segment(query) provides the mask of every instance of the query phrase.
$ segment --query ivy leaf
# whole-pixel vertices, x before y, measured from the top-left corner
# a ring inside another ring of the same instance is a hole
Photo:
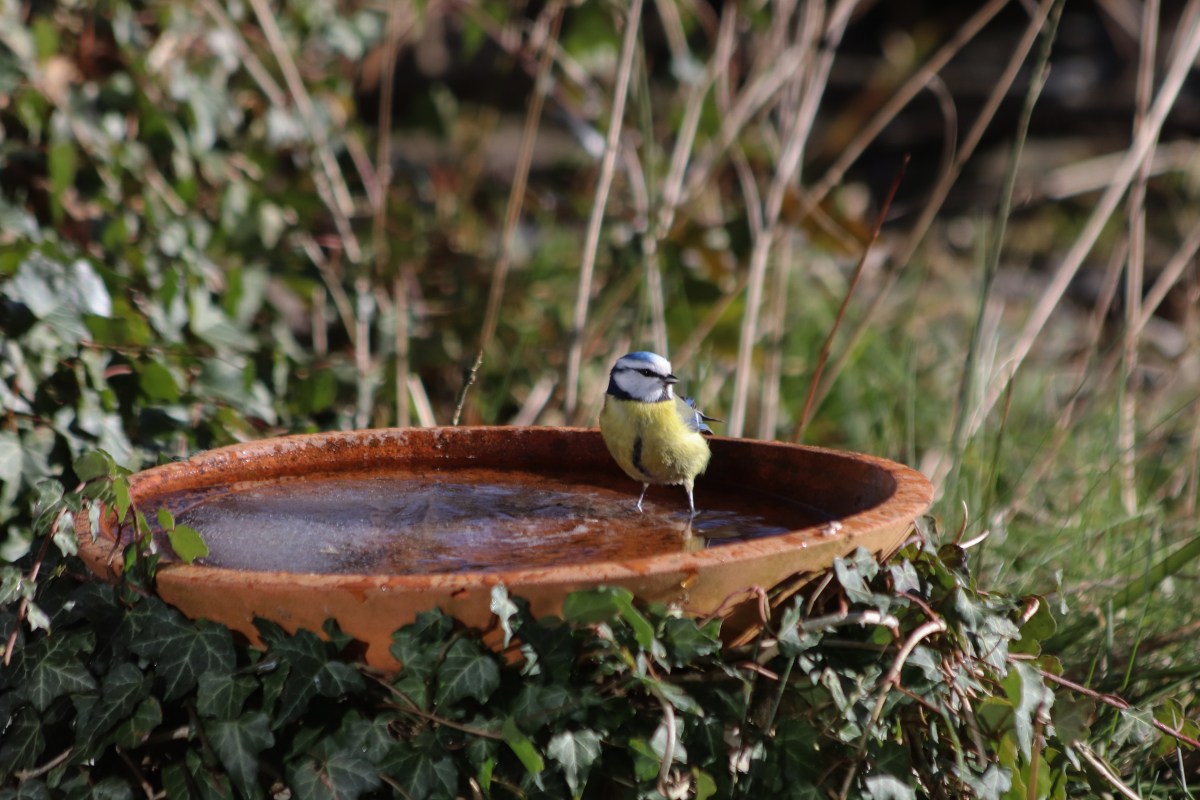
[[[77,736],[80,741],[91,741],[97,739],[132,715],[138,704],[149,695],[151,679],[133,664],[126,662],[116,666],[104,679],[96,702],[88,704],[85,712],[82,707],[76,724]]]
[[[190,526],[180,524],[168,530],[168,538],[173,550],[180,560],[187,564],[193,563],[196,559],[206,557],[209,553],[209,548],[200,533]]]
[[[458,772],[451,757],[443,754],[437,757],[433,757],[414,747],[406,746],[396,750],[394,755],[388,759],[384,768],[386,772],[405,789],[405,794],[413,800],[425,800],[429,798],[455,798],[458,794]]]
[[[23,707],[9,722],[3,737],[3,743],[0,747],[0,774],[7,775],[33,766],[46,746],[41,718],[28,707]]]
[[[321,687],[317,677],[323,672],[326,665],[325,643],[310,631],[300,630],[293,636],[279,639],[270,643],[269,657],[277,658],[287,665],[287,676],[279,699],[280,705],[275,714],[275,725],[278,727],[301,717]]]
[[[587,775],[592,765],[601,754],[600,736],[588,728],[576,731],[564,731],[552,737],[547,746],[547,755],[562,766],[565,777],[572,794],[578,796],[582,787],[586,782]]]
[[[438,608],[417,615],[415,621],[397,631],[393,636],[393,643],[389,651],[404,667],[403,675],[426,677],[432,675],[439,654],[443,645],[453,630],[453,620],[447,616]]]
[[[247,676],[233,677],[227,674],[215,672],[206,672],[199,677],[197,691],[196,710],[203,717],[228,720],[237,717],[241,712],[246,699],[257,689],[257,681]]]
[[[527,675],[545,675],[552,683],[563,684],[570,683],[576,660],[576,648],[571,629],[561,620],[552,617],[539,619],[522,624],[520,634],[523,641],[522,652],[526,660],[525,671]]]
[[[501,737],[517,757],[528,772],[535,775],[541,773],[545,767],[544,761],[531,740],[519,729],[512,717],[506,717],[501,730]]]
[[[1014,732],[1023,757],[1028,761],[1031,757],[1031,751],[1034,727],[1038,713],[1043,710],[1048,712],[1054,700],[1054,695],[1045,684],[1040,674],[1030,665],[1019,661],[1014,663],[1009,674],[1003,683],[1006,693],[1013,706],[1013,719]]]
[[[878,573],[878,565],[874,557],[863,548],[858,548],[850,559],[843,558],[835,559],[833,566],[836,577],[851,602],[862,604],[875,605],[875,597],[867,583]]]
[[[450,646],[438,671],[436,700],[439,705],[448,705],[469,697],[484,703],[500,684],[500,674],[495,658],[489,653],[484,653],[478,641],[466,638],[459,638]]]
[[[86,452],[73,462],[73,470],[80,482],[87,482],[102,477],[110,477],[115,471],[115,464],[110,455],[101,450]]]
[[[133,748],[141,745],[162,722],[163,716],[161,705],[155,697],[147,697],[137,708],[131,717],[119,725],[115,732],[115,739],[118,745],[127,748]]]
[[[24,696],[40,711],[44,711],[57,698],[68,694],[90,692],[96,689],[95,679],[78,658],[81,651],[88,652],[92,649],[91,637],[83,634],[46,636],[18,651],[21,655],[20,669],[15,673],[20,676],[17,682]]]
[[[129,509],[132,504],[129,487],[128,480],[124,477],[113,480],[113,489],[115,500],[118,522],[124,522]]]
[[[513,701],[510,714],[523,730],[533,732],[549,724],[583,706],[586,698],[572,687],[561,684],[542,684],[530,681],[524,684]]]
[[[178,612],[157,601],[147,600],[139,604],[133,613],[135,620],[131,648],[139,654],[155,662],[155,672],[164,683],[164,699],[170,701],[183,695],[195,687],[200,675],[210,671],[230,673],[236,664],[230,631],[223,626],[204,620],[189,621]]]
[[[304,760],[292,773],[294,787],[299,798],[327,798],[331,800],[340,800],[344,798],[356,798],[379,787],[381,782],[378,769],[364,758],[345,752],[339,752],[323,762],[310,758]]]
[[[619,599],[627,603],[632,601],[633,593],[622,587],[601,587],[596,589],[573,592],[566,597],[563,604],[563,617],[566,621],[579,624],[592,624],[609,621],[620,613]]]
[[[715,618],[701,627],[694,619],[671,617],[666,620],[663,627],[663,635],[669,650],[673,657],[673,663],[678,666],[718,652],[723,644],[719,638],[720,620]]]
[[[504,634],[503,647],[508,647],[513,636],[513,619],[519,612],[519,607],[510,598],[506,588],[501,584],[497,584],[491,589],[490,609],[493,614],[497,616]]]
[[[269,719],[264,712],[253,712],[235,720],[209,722],[205,727],[208,738],[234,784],[244,797],[262,796],[262,792],[257,783],[259,753],[274,745],[274,737],[271,732]]]
[[[322,670],[315,679],[319,693],[327,697],[339,697],[360,692],[364,687],[364,680],[359,671],[350,663],[332,660],[325,663]]]
[[[110,776],[97,782],[91,789],[89,796],[91,800],[133,800],[133,793],[128,781],[116,776]]]
[[[144,396],[152,402],[172,403],[177,402],[180,396],[179,388],[168,368],[158,361],[147,361],[141,366],[139,376],[139,387]]]
[[[875,800],[915,800],[916,796],[915,792],[908,783],[892,775],[871,775],[863,779],[866,790],[866,796]]]

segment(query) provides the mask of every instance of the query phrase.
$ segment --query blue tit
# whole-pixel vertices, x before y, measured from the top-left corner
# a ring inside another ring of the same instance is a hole
[[[633,352],[620,358],[613,367],[600,419],[601,433],[610,453],[626,474],[644,486],[636,506],[640,512],[645,494],[651,484],[682,485],[686,489],[691,515],[696,515],[693,492],[695,478],[706,469],[711,453],[702,432],[712,433],[704,421],[713,419],[702,414],[691,401],[675,396],[672,387],[679,379],[673,374],[670,362],[661,356],[648,352]]]

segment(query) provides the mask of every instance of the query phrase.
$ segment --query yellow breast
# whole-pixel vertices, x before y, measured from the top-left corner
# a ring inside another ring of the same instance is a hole
[[[678,412],[675,400],[647,403],[619,399],[608,396],[600,416],[600,424],[602,435],[611,454],[624,471],[634,480],[655,484],[683,484],[690,489],[696,476],[705,470],[711,454],[708,444],[700,433],[689,428]]]

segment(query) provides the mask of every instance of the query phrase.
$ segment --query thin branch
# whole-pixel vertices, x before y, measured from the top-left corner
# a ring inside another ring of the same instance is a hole
[[[923,639],[946,630],[946,623],[941,619],[933,619],[916,628],[910,635],[894,660],[890,669],[881,682],[883,687],[878,696],[870,718],[870,723],[866,726],[859,743],[857,754],[845,776],[839,796],[843,800],[849,796],[849,792],[860,765],[870,737],[870,730],[879,719],[888,696],[898,681],[901,670],[914,649]]]
[[[1083,742],[1075,742],[1075,748],[1089,765],[1120,794],[1129,800],[1142,800],[1141,795],[1123,783],[1118,775]]]
[[[569,346],[564,404],[566,417],[570,420],[574,418],[578,404],[579,378],[582,362],[583,339],[603,218],[612,181],[623,121],[625,104],[627,98],[643,5],[643,0],[632,0],[625,22],[626,26],[621,51],[605,149],[587,230],[579,279]]]

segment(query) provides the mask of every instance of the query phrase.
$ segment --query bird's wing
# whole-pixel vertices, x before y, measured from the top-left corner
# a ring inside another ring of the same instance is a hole
[[[721,420],[707,416],[698,409],[694,400],[690,398],[683,398],[675,396],[676,409],[685,425],[691,430],[704,433],[713,433],[712,429],[705,423],[709,421],[720,422]]]

